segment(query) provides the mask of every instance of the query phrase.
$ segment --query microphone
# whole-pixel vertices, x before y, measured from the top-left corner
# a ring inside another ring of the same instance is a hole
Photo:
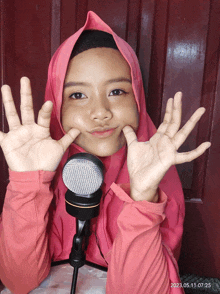
[[[76,218],[76,233],[74,236],[72,249],[69,257],[70,263],[74,268],[74,271],[71,289],[71,294],[75,293],[78,269],[85,264],[85,255],[84,251],[87,249],[88,243],[88,239],[90,234],[89,229],[90,219],[98,216],[100,201],[102,194],[101,186],[102,186],[104,179],[104,165],[96,156],[86,153],[79,153],[70,157],[64,165],[62,174],[63,182],[68,189],[65,195],[66,209],[68,213]]]
[[[86,153],[78,153],[69,158],[64,166],[62,175],[63,181],[65,185],[68,189],[65,196],[66,205],[66,209],[69,214],[81,220],[88,220],[92,218],[97,216],[99,212],[99,205],[102,194],[101,188],[100,188],[103,183],[104,179],[103,173],[104,169],[104,165],[98,158],[93,155]]]

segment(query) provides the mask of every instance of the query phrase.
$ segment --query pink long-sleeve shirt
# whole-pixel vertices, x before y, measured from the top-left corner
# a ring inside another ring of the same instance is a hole
[[[26,172],[22,173],[10,171],[10,182],[8,186],[3,209],[0,227],[0,278],[6,287],[16,294],[25,294],[38,286],[47,276],[50,270],[51,260],[57,260],[68,259],[72,244],[72,239],[75,232],[74,227],[75,219],[66,213],[65,208],[56,210],[55,214],[50,214],[49,209],[53,196],[53,192],[50,188],[51,181],[55,173],[46,171]],[[108,265],[106,294],[150,294],[185,293],[181,287],[172,287],[174,283],[180,283],[177,264],[174,254],[167,241],[169,232],[162,225],[166,218],[165,209],[167,202],[167,195],[160,190],[158,203],[143,201],[135,202],[128,195],[128,188],[112,183],[111,188],[110,198],[105,199],[105,207],[112,196],[117,202],[123,202],[123,208],[118,214],[116,222],[112,221],[112,232],[107,230],[105,208],[100,206],[100,214],[97,223],[92,224],[98,228],[100,247],[107,248],[104,255]],[[106,266],[105,262],[99,250],[93,234],[90,238],[90,244],[87,251],[87,260]],[[171,244],[175,244],[175,236],[170,233],[169,237],[174,238]]]

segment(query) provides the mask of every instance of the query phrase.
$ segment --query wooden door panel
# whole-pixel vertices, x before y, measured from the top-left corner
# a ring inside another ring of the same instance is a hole
[[[76,32],[77,28],[76,24],[77,24],[76,18],[80,17],[82,17],[78,15],[77,11],[77,1],[65,1],[60,4],[60,32],[59,32],[61,40],[61,43],[65,40],[75,32]]]
[[[209,16],[209,3],[205,1],[196,0],[192,1],[189,0],[185,1],[176,1],[174,5],[169,5],[169,23],[167,43],[166,65],[163,89],[162,113],[164,113],[167,99],[172,96],[178,91],[183,91],[183,103],[182,124],[185,124],[186,122],[197,108],[201,106],[201,93],[203,81],[203,72],[205,56],[205,52],[207,32]],[[177,167],[184,189],[191,189],[192,185],[193,171],[194,162],[182,164],[177,166]],[[185,142],[178,151],[183,152],[197,147],[197,140],[196,136],[198,131],[198,127],[197,125]],[[195,197],[197,198],[200,196],[196,193]],[[190,195],[192,195],[190,190]]]
[[[191,272],[203,275],[215,277],[220,277],[220,236],[219,232],[220,226],[219,221],[220,203],[219,199],[220,183],[219,179],[220,171],[220,128],[219,130],[220,122],[220,75],[220,66],[217,62],[218,68],[218,74],[214,101],[211,134],[211,141],[212,145],[209,154],[204,185],[203,186],[203,191],[202,204],[186,203],[187,216],[185,222],[185,227],[183,239],[183,248],[180,262],[181,268]]]
[[[182,253],[179,263],[182,270],[208,276],[220,277],[220,238],[218,233],[220,229],[220,224],[218,219],[220,210],[219,191],[220,158],[219,115],[220,111],[219,106],[219,77],[219,73],[220,25],[220,6],[219,1],[212,1],[209,10],[209,19],[205,51],[205,60],[203,72],[203,80],[201,92],[201,103],[206,109],[206,113],[202,119],[197,134],[197,142],[198,144],[208,139],[211,141],[212,145],[210,149],[206,154],[195,161],[193,166],[195,175],[192,179],[192,190],[188,202],[186,202],[186,215],[184,229]],[[195,201],[198,196],[202,200],[198,203]]]
[[[147,99],[146,103],[148,112],[156,127],[160,126],[161,118],[161,113],[163,92],[164,82],[164,76],[166,64],[166,50],[167,38],[168,6],[168,1],[160,0],[156,1],[155,0],[153,19],[151,50],[150,51],[151,53],[148,57],[146,53],[144,58],[141,61],[142,65],[141,66],[143,72],[144,80],[145,91],[147,95]],[[146,59],[150,59],[149,75],[145,72],[145,68],[144,63]],[[142,51],[146,50],[144,46],[141,47]],[[146,37],[142,36],[143,41]],[[147,76],[150,78],[147,81]]]
[[[12,92],[18,112],[20,107],[20,79],[23,75],[29,77],[31,81],[34,100],[34,105],[35,115],[36,117],[44,99],[44,95],[47,75],[47,69],[50,58],[50,31],[50,19],[47,15],[51,15],[50,5],[46,5],[44,1],[22,3],[18,0],[11,0],[7,1],[2,1],[1,3],[3,11],[1,28],[2,42],[1,51],[2,55],[1,62],[2,60],[1,83],[10,85],[12,89]],[[4,126],[1,127],[6,133],[8,130],[8,126],[6,120],[4,119]],[[4,118],[4,114],[3,107],[2,110],[2,118]]]
[[[127,16],[128,12],[128,0],[109,1],[95,0],[88,0],[88,5],[87,7],[88,11],[91,10],[98,14],[117,34],[123,38],[126,39]]]
[[[13,95],[18,112],[20,107],[20,79],[23,75],[29,77],[31,81],[34,100],[34,104],[35,116],[36,116],[43,102],[47,75],[47,69],[51,55],[50,46],[51,3],[42,0],[36,1],[2,0],[1,3],[1,22],[0,26],[1,36],[1,69],[0,74],[1,80],[1,84],[7,84],[11,86]],[[0,212],[2,209],[3,201],[8,181],[8,169],[1,150],[1,159],[2,167],[0,173],[0,192]],[[8,127],[2,103],[1,104],[1,130],[8,133]]]
[[[153,42],[154,22],[154,16],[156,12],[157,5],[157,1],[153,0],[149,0],[151,1],[144,1],[142,2],[141,11],[141,15],[139,15],[139,23],[140,25],[139,30],[139,34],[137,42],[137,48],[136,52],[139,59],[144,85],[145,92],[147,95],[148,91],[149,86],[150,88],[151,81],[149,81],[150,63],[151,60],[150,57],[153,53],[152,48],[153,50]],[[149,110],[149,104],[151,103],[150,100],[146,99],[146,104],[148,112]],[[129,45],[130,43],[128,39]]]
[[[0,41],[1,39],[0,50],[1,55],[0,62],[0,66],[1,68],[0,73],[1,85],[5,82],[4,77],[7,75],[9,78],[9,70],[10,66],[14,63],[13,55],[14,39],[14,31],[11,32],[10,27],[14,27],[14,10],[11,9],[11,5],[13,5],[13,1],[9,1],[5,4],[2,0],[0,3],[0,15],[1,19],[0,26]],[[1,214],[5,194],[7,183],[8,185],[8,171],[6,162],[3,155],[2,150],[0,150],[0,160],[1,164],[0,175],[0,212]],[[1,117],[0,121],[1,131],[7,131],[7,125],[4,112],[2,101],[2,96],[1,99]],[[14,79],[14,72],[11,72],[11,78]],[[7,63],[5,62],[7,58]],[[10,38],[7,36],[11,36]],[[7,56],[6,54],[7,51]]]

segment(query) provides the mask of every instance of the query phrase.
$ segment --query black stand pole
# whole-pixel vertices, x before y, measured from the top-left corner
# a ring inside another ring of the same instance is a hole
[[[69,257],[70,265],[74,266],[73,280],[72,278],[71,294],[75,294],[76,284],[77,280],[78,270],[81,267],[85,264],[85,249],[86,251],[88,245],[89,231],[89,224],[90,224],[89,220],[84,220],[84,221],[77,219],[76,220],[76,233],[74,236],[72,249]]]
[[[74,271],[73,276],[71,288],[71,294],[75,294],[77,279],[78,271],[78,267],[74,267]]]

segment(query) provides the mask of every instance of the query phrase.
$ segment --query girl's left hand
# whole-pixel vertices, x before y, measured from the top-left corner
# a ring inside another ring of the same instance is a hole
[[[123,130],[127,143],[128,149],[127,162],[130,179],[131,189],[131,196],[135,201],[145,200],[153,202],[157,202],[157,189],[161,180],[170,167],[174,165],[192,161],[201,155],[211,146],[211,142],[205,142],[192,151],[180,153],[176,152],[191,132],[205,111],[204,107],[198,108],[184,126],[179,130],[181,122],[182,104],[182,92],[177,92],[173,98],[168,99],[164,119],[157,131],[147,142],[138,142],[136,135],[132,128],[129,126],[125,126]]]

